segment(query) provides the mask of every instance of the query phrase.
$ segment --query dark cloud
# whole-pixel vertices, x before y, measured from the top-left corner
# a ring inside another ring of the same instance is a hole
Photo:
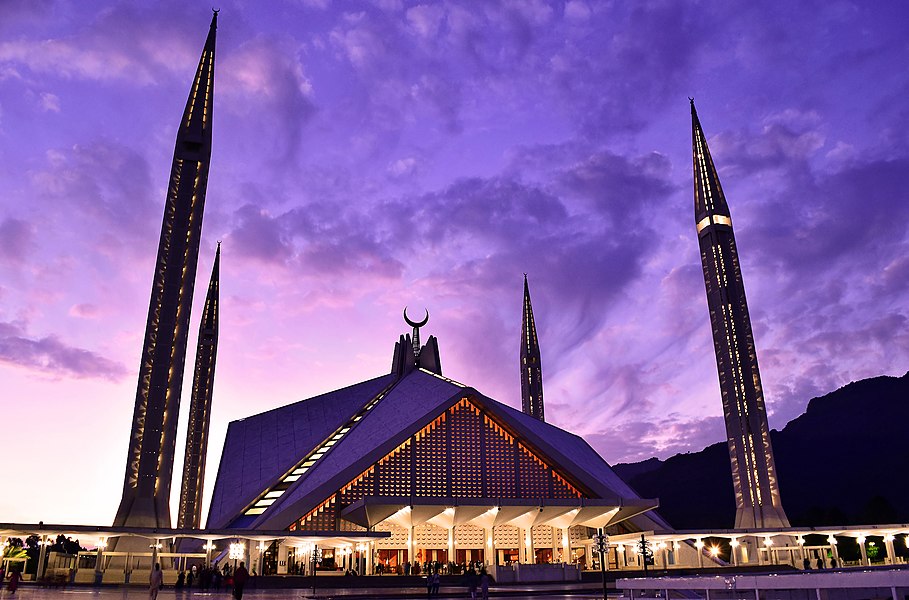
[[[29,337],[21,323],[14,322],[0,322],[0,361],[5,363],[35,371],[54,378],[95,378],[116,381],[130,373],[125,366],[88,350],[67,345],[54,335],[38,338]]]
[[[718,416],[692,420],[685,419],[678,415],[670,415],[666,417],[650,419],[645,421],[637,420],[626,421],[616,425],[610,432],[585,436],[591,444],[611,464],[634,462],[645,460],[654,456],[667,457],[675,454],[698,450],[725,438],[725,427],[723,418]]]

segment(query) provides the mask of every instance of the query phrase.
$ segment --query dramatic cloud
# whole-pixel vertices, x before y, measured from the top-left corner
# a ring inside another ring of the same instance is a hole
[[[731,209],[772,428],[781,428],[815,396],[862,377],[904,373],[909,366],[909,122],[904,3],[888,0],[872,4],[718,1],[608,3],[577,0],[403,2],[298,0],[269,11],[255,4],[225,6],[219,17],[212,155],[192,324],[195,329],[216,242],[221,239],[222,337],[212,421],[216,440],[228,421],[387,372],[404,305],[431,311],[427,333],[439,337],[444,373],[513,406],[520,406],[518,359],[523,272],[528,274],[542,350],[547,420],[581,435],[613,463],[689,451],[723,439],[721,403],[692,206],[689,96],[694,96]],[[106,432],[125,434],[134,392],[129,381],[139,358],[175,134],[211,17],[208,7],[173,0],[155,3],[8,0],[0,3],[0,367],[12,393],[34,400],[10,407],[12,421],[33,422],[75,393]],[[52,513],[0,507],[8,518],[34,522]],[[84,509],[87,522],[109,522],[111,509]],[[117,448],[114,433],[98,433],[95,442]],[[120,471],[123,457],[115,456],[105,471]]]
[[[32,370],[53,378],[63,380],[67,378],[100,378],[114,380],[124,377],[128,372],[125,366],[87,350],[67,345],[54,335],[41,338],[29,338],[21,324],[13,322],[0,322],[0,362]]]

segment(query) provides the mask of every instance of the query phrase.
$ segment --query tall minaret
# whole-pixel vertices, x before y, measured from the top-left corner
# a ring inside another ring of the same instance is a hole
[[[540,349],[533,314],[526,272],[524,278],[524,292],[520,359],[521,375],[522,411],[544,422],[543,386],[542,381]]]
[[[755,347],[729,209],[694,106],[691,99],[694,179],[695,221],[700,249],[715,349],[737,508],[735,528],[789,527],[789,523],[781,504]]]
[[[201,524],[202,498],[214,377],[218,343],[220,243],[219,241],[199,330],[190,409],[177,523],[178,529],[198,529]]]
[[[188,330],[199,247],[211,149],[215,46],[217,17],[215,12],[178,130],[160,237],[139,375],[122,498],[114,523],[119,526],[171,527],[169,503],[178,416]]]

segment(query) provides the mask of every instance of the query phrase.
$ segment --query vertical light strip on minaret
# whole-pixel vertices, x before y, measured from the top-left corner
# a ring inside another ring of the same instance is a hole
[[[789,527],[781,504],[755,347],[729,209],[692,100],[691,104],[693,149],[695,217],[715,349],[737,508],[735,528]]]
[[[211,132],[217,16],[215,12],[177,134],[170,181],[167,193],[140,367],[122,498],[114,524],[120,526],[171,527],[169,501],[184,362],[211,152]]]
[[[544,422],[543,386],[542,381],[540,349],[533,314],[526,273],[524,279],[524,292],[522,326],[522,334],[520,360],[521,374],[522,411]]]
[[[202,499],[214,378],[218,343],[220,241],[215,258],[199,330],[187,434],[177,522],[177,529],[199,529],[201,524]]]

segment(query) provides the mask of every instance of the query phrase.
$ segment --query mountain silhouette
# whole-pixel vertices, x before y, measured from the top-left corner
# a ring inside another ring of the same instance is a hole
[[[790,421],[781,431],[773,430],[771,434],[783,508],[793,526],[909,523],[909,372],[901,377],[882,376],[854,382],[823,396],[811,399],[804,414]],[[659,498],[661,515],[677,529],[732,528],[735,520],[735,506],[728,450],[724,441],[697,452],[675,455],[663,461],[653,458],[641,462],[617,464],[613,469],[643,497]]]

